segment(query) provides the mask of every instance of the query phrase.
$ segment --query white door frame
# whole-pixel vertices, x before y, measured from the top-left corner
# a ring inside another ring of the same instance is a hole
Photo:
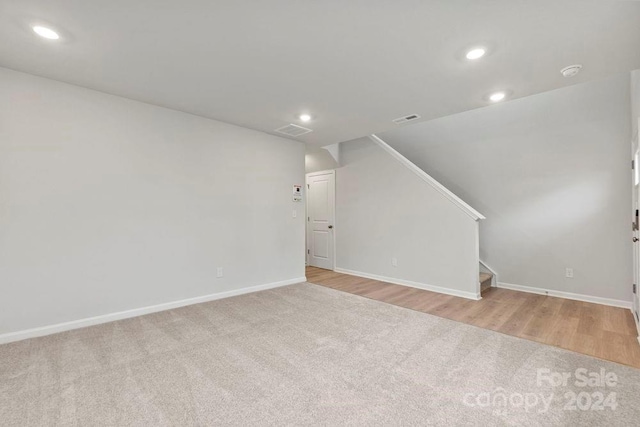
[[[640,282],[640,245],[637,241],[640,237],[640,230],[635,229],[632,233],[633,239],[633,283],[636,288],[636,293],[632,295],[633,299],[632,312],[638,331],[638,339],[640,342],[640,323],[638,317],[640,313]],[[633,212],[632,214],[634,222],[636,221],[636,211],[640,209],[640,166],[639,162],[640,158],[640,148],[637,133],[632,140],[632,160],[633,164],[632,175],[632,201]]]
[[[331,262],[331,269],[335,271],[336,265],[336,235],[335,206],[336,208],[335,199],[335,189],[336,177],[335,170],[325,170],[305,174],[305,189],[306,193],[305,202],[305,253],[305,265],[309,266],[310,252],[310,233],[309,210],[309,197],[308,193],[309,187],[309,178],[313,176],[331,174],[334,178],[334,201],[333,224],[332,234],[333,246],[333,258]]]

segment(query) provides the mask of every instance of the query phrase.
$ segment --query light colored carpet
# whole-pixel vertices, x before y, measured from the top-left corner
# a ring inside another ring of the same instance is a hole
[[[638,425],[640,421],[640,371],[635,369],[310,284],[300,284],[0,346],[0,424],[4,426],[51,425],[133,425],[343,425]],[[574,373],[577,368],[600,372],[601,368],[619,377],[614,387],[576,387],[573,376],[567,386],[536,385],[537,369]],[[583,395],[580,403],[583,409],[565,410],[565,392],[588,392],[591,402]],[[616,397],[617,409],[585,410],[613,391]],[[533,395],[551,395],[556,396],[546,412],[541,401],[533,408]],[[512,399],[504,405],[500,395]],[[528,412],[521,398],[529,401]]]

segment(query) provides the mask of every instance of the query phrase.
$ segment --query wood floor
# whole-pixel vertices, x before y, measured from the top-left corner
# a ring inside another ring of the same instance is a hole
[[[482,300],[478,301],[347,275],[313,267],[307,267],[306,274],[308,282],[369,298],[518,337],[562,348],[635,367],[640,369],[640,345],[637,339],[637,332],[632,313],[627,309],[496,288],[484,292]]]

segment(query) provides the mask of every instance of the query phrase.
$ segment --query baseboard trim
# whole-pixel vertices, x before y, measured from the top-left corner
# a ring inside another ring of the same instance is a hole
[[[455,296],[475,300],[480,300],[481,298],[479,293],[468,292],[421,283],[400,279],[393,278],[367,273],[341,268],[335,268],[334,271],[340,273],[366,278],[419,289]]]
[[[605,305],[623,308],[632,309],[632,302],[599,297],[573,293],[553,290],[541,288],[519,285],[502,282],[498,282],[496,287],[507,289],[537,294],[563,298],[568,299]]]
[[[248,287],[235,290],[222,292],[165,303],[118,312],[87,318],[41,327],[8,333],[0,335],[0,344],[4,344],[27,339],[49,335],[62,332],[130,318],[196,304],[237,296],[299,283],[306,282],[306,276],[292,279]]]

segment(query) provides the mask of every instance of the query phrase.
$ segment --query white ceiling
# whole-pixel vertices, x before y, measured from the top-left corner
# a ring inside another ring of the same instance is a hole
[[[296,121],[296,114],[308,110],[315,118],[308,126],[315,131],[296,139],[315,144],[326,145],[393,128],[392,119],[414,113],[427,120],[487,105],[484,97],[493,90],[506,89],[516,98],[640,68],[640,1],[577,0],[565,1],[527,0],[268,0],[0,0],[0,66],[22,71],[267,132]],[[33,35],[31,24],[46,23],[61,32],[64,38],[56,43]],[[491,53],[477,62],[462,60],[465,49],[480,44],[490,46]],[[576,77],[566,80],[558,72],[563,66],[581,62],[585,69]]]

